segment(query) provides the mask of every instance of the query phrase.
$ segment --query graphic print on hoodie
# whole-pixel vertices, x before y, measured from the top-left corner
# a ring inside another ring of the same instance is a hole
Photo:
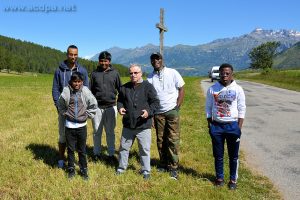
[[[232,103],[236,98],[236,91],[234,90],[222,90],[218,93],[215,93],[214,96],[215,105],[217,109],[217,115],[221,117],[231,117],[231,113],[230,108],[232,104]]]

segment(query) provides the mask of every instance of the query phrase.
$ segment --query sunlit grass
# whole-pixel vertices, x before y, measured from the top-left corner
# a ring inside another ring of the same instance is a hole
[[[140,167],[136,142],[132,147],[128,171],[123,176],[115,176],[115,167],[103,161],[95,164],[92,160],[92,128],[89,120],[88,127],[88,164],[90,179],[87,183],[79,176],[70,182],[66,177],[66,173],[56,167],[57,158],[57,115],[51,95],[52,75],[34,76],[0,76],[0,114],[1,118],[0,123],[1,130],[0,135],[0,199],[280,199],[279,195],[270,182],[265,178],[251,173],[245,166],[242,157],[241,162],[240,177],[237,191],[231,192],[226,188],[215,188],[211,182],[214,178],[214,171],[211,144],[206,125],[204,110],[204,99],[200,86],[200,78],[186,78],[186,96],[181,111],[181,144],[179,181],[172,180],[167,173],[160,174],[155,171],[158,159],[158,155],[156,147],[155,132],[152,132],[152,144],[151,148],[152,166],[152,173],[150,181],[144,181],[139,172]],[[120,136],[122,128],[120,115],[118,121],[116,131],[116,148],[118,149]],[[228,165],[226,161],[225,171],[228,175]],[[107,150],[104,136],[104,149]]]
[[[268,73],[250,71],[248,71],[236,73],[236,77],[239,79],[253,81],[270,85],[282,88],[296,91],[300,91],[300,70],[272,70]]]

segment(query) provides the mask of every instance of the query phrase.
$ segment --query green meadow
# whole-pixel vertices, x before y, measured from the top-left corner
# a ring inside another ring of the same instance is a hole
[[[300,70],[271,70],[267,73],[259,71],[255,71],[249,70],[250,71],[245,71],[237,72],[235,75],[236,78],[246,80],[257,82],[274,86],[282,88],[296,91],[300,92]]]
[[[130,154],[129,167],[126,173],[120,176],[115,175],[116,166],[110,164],[104,161],[96,162],[92,161],[92,131],[91,122],[88,123],[88,139],[87,143],[88,161],[90,180],[85,182],[78,174],[72,181],[67,179],[65,171],[56,167],[58,155],[57,146],[58,134],[57,113],[53,103],[51,92],[53,75],[39,75],[35,76],[23,75],[4,75],[0,72],[0,86],[1,90],[0,101],[0,128],[0,199],[282,199],[278,191],[266,177],[254,173],[245,164],[243,153],[241,153],[238,187],[237,191],[229,191],[226,186],[219,188],[214,187],[212,183],[214,179],[214,168],[211,144],[208,132],[204,110],[205,99],[200,86],[200,78],[185,78],[186,84],[186,95],[181,111],[181,143],[179,181],[175,181],[169,178],[169,174],[156,172],[156,166],[158,162],[158,154],[156,149],[155,132],[152,130],[152,145],[151,154],[152,172],[150,180],[145,181],[139,173],[140,168],[137,145],[135,141]],[[120,115],[118,115],[118,123],[116,129],[116,149],[118,149],[120,136],[122,128]],[[228,161],[225,165],[226,180],[228,180]],[[105,133],[103,139],[103,148],[106,153]]]

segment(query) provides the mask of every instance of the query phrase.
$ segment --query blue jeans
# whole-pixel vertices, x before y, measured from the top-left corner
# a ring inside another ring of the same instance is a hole
[[[232,180],[236,181],[238,177],[238,165],[239,147],[240,143],[241,131],[238,125],[238,122],[223,123],[219,123],[214,121],[210,124],[210,128],[209,130],[212,141],[214,160],[215,158],[215,166],[216,178],[219,179],[224,179],[223,165],[224,149],[224,145],[226,139],[229,160],[230,176],[230,180]]]

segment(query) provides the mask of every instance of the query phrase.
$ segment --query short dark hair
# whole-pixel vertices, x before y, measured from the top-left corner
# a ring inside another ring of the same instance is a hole
[[[231,65],[227,63],[224,63],[220,66],[219,71],[220,71],[225,68],[230,68],[233,72],[233,68],[232,65]]]
[[[67,53],[70,48],[75,49],[79,50],[78,49],[77,46],[73,45],[69,45],[67,49]]]
[[[79,80],[83,81],[84,80],[83,75],[83,74],[77,71],[75,72],[73,72],[70,79],[69,83],[71,83],[73,81]]]
[[[106,51],[102,51],[102,53],[101,51],[98,58],[99,62],[101,59],[106,59],[110,61],[111,61],[111,57],[112,57],[110,53]]]

